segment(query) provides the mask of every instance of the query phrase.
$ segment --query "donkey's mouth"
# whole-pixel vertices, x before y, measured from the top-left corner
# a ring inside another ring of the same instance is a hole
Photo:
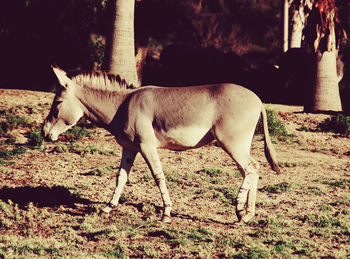
[[[56,130],[53,129],[53,126],[51,122],[49,121],[45,121],[45,123],[43,125],[41,133],[44,138],[44,140],[48,142],[53,141],[57,141],[58,137],[58,133],[57,135]]]
[[[45,131],[46,130],[42,129],[42,133],[41,131],[43,138],[44,136],[44,140],[48,142],[53,142],[58,140],[58,137],[53,135],[53,134],[49,132],[50,133],[45,133]]]

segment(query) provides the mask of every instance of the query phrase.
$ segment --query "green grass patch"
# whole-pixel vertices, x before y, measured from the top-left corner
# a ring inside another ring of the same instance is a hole
[[[267,117],[267,122],[270,136],[273,143],[276,144],[280,143],[281,141],[284,143],[291,144],[295,143],[299,144],[299,140],[294,137],[297,137],[293,134],[289,134],[286,129],[285,125],[283,121],[276,112],[272,110],[266,109]],[[263,124],[261,118],[258,124],[256,134],[260,135],[264,135],[263,128]]]
[[[205,175],[205,180],[213,184],[223,184],[228,183],[226,182],[233,179],[231,178],[239,178],[241,177],[241,173],[238,171],[232,171],[226,170],[219,168],[205,168],[196,172],[197,175],[197,173]]]
[[[213,198],[218,198],[223,202],[221,203],[231,205],[235,204],[236,197],[238,193],[238,187],[236,188],[223,187],[220,187],[216,188],[213,194]]]
[[[23,154],[27,152],[27,149],[25,147],[21,146],[17,147],[16,147],[11,150],[6,149],[4,150],[0,150],[0,160],[8,160],[14,157],[14,156]],[[5,164],[5,162],[2,162],[2,164]]]
[[[319,187],[315,186],[307,186],[306,188],[308,192],[313,194],[316,195],[321,195],[325,193],[325,192],[320,189]]]
[[[269,254],[269,252],[263,249],[254,248],[250,248],[246,251],[242,251],[232,256],[232,258],[239,259],[253,259],[268,258]]]
[[[295,246],[292,242],[288,242],[284,240],[279,240],[274,243],[274,250],[283,257],[285,258],[289,258],[288,257],[291,252],[296,250]]]
[[[20,147],[14,148],[11,153],[13,154],[11,155],[18,155],[26,153],[27,149],[25,147],[21,146]]]
[[[85,127],[76,125],[71,128],[72,129],[67,130],[64,134],[67,138],[67,140],[74,142],[82,138],[90,136],[90,134]]]
[[[37,128],[28,133],[27,138],[28,136],[28,146],[33,147],[31,148],[36,148],[40,149],[40,148],[44,142],[44,139],[41,133],[41,129],[42,128],[38,127]]]
[[[345,188],[350,190],[350,179],[341,179],[337,180],[332,180],[334,181],[325,180],[321,181],[321,183],[335,188]]]
[[[296,162],[279,162],[279,164],[278,162],[279,166],[286,167],[308,167],[309,165],[308,163]]]
[[[340,219],[338,217],[329,215],[329,211],[325,211],[322,216],[321,209],[319,214],[303,215],[298,215],[297,218],[301,221],[307,223],[314,229],[309,230],[317,235],[320,235],[326,237],[330,237],[332,234],[338,236],[338,238],[343,238],[348,239],[349,235],[350,226],[348,222],[342,221],[347,219],[344,217],[343,220]]]
[[[89,145],[83,146],[76,144],[71,143],[69,144],[59,144],[54,148],[54,152],[59,153],[64,153],[69,152],[78,154],[82,156],[87,156],[85,155],[91,154],[96,155],[94,154],[103,155],[116,155],[117,153],[116,151],[112,150],[106,150],[102,148],[95,145]]]
[[[29,125],[28,119],[26,117],[17,115],[16,114],[12,114],[11,111],[1,111],[0,114],[0,119],[1,117],[5,118],[0,122],[0,136],[2,136],[14,129],[21,127],[25,127]]]
[[[74,142],[85,137],[87,137],[91,136],[92,132],[87,129],[91,129],[96,127],[95,126],[84,119],[82,119],[78,122],[79,123],[68,130],[63,134],[66,138],[67,141]]]
[[[212,234],[207,230],[206,229],[201,227],[197,229],[192,231],[192,232],[187,234],[187,238],[190,240],[194,241],[198,241],[213,242],[213,239],[211,237]]]
[[[94,145],[90,145],[84,146],[75,145],[70,149],[70,153],[71,152],[77,153],[81,155],[92,154],[109,155],[114,155],[117,153],[114,151],[109,151],[102,148]]]
[[[37,123],[29,123],[29,121],[26,117],[15,114],[16,111],[13,109],[8,109],[10,110],[0,111],[0,136],[6,136],[5,144],[11,145],[16,143],[16,139],[7,134],[11,131],[20,128],[27,128],[28,132],[26,136],[28,139],[28,143],[25,145],[32,148],[40,148],[43,142],[43,138],[41,135],[41,127],[33,128]]]
[[[291,184],[290,184],[286,182],[282,182],[282,183],[271,185],[267,185],[260,190],[269,193],[276,193],[289,192],[291,189]]]
[[[318,228],[335,227],[340,227],[342,224],[339,220],[332,217],[322,216],[320,217],[315,217],[317,218],[314,222],[314,226]]]
[[[205,168],[197,172],[200,173],[204,173],[209,176],[211,177],[215,177],[219,176],[223,174],[223,170],[219,168]]]
[[[8,150],[0,150],[0,158],[3,159],[8,159],[12,158],[12,152]]]
[[[270,135],[275,136],[283,136],[287,137],[288,135],[287,131],[283,122],[279,117],[275,111],[267,109],[266,111],[267,115],[267,121]]]
[[[233,238],[224,239],[220,241],[220,244],[225,245],[231,246],[232,247],[238,249],[244,248],[246,245],[245,241],[239,237],[231,237]]]

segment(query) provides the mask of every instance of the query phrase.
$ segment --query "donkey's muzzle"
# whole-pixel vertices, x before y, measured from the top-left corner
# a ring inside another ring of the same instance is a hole
[[[46,121],[43,126],[41,132],[42,136],[43,136],[45,141],[49,142],[51,141],[55,141],[58,139],[53,136],[52,132],[50,132],[50,128],[51,124]]]
[[[44,134],[43,136],[45,141],[49,142],[53,141],[51,142],[57,141],[58,138],[53,136],[53,134],[49,133],[48,134]]]

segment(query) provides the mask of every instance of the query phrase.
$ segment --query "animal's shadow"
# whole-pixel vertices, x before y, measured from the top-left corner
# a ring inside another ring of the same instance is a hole
[[[16,188],[3,187],[0,191],[0,200],[6,201],[10,200],[20,206],[25,206],[32,202],[38,208],[47,207],[53,207],[66,206],[71,208],[75,208],[76,203],[87,205],[92,203],[90,200],[81,198],[78,195],[70,193],[68,189],[62,186],[58,186],[50,187],[43,186],[33,187],[28,186],[24,187],[14,187]]]

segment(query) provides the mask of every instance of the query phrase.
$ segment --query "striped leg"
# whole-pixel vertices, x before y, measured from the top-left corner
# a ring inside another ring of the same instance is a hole
[[[141,144],[140,146],[141,148],[141,152],[151,171],[156,183],[159,188],[161,195],[163,203],[163,210],[164,208],[162,219],[163,222],[170,222],[171,220],[171,215],[170,215],[172,207],[172,203],[170,198],[166,184],[165,177],[162,168],[158,153],[156,147],[152,145]]]
[[[121,194],[124,186],[127,181],[129,173],[134,161],[137,154],[137,152],[128,150],[124,148],[123,147],[122,158],[120,168],[117,176],[116,183],[116,187],[113,193],[113,194],[112,198],[109,203],[101,212],[108,213],[114,208],[118,205]]]
[[[255,214],[255,207],[257,190],[257,186],[259,177],[257,173],[259,168],[259,164],[252,158],[250,156],[250,161],[248,165],[240,168],[242,174],[244,178],[244,180],[240,188],[237,198],[236,213],[239,220],[244,222],[248,222]]]

